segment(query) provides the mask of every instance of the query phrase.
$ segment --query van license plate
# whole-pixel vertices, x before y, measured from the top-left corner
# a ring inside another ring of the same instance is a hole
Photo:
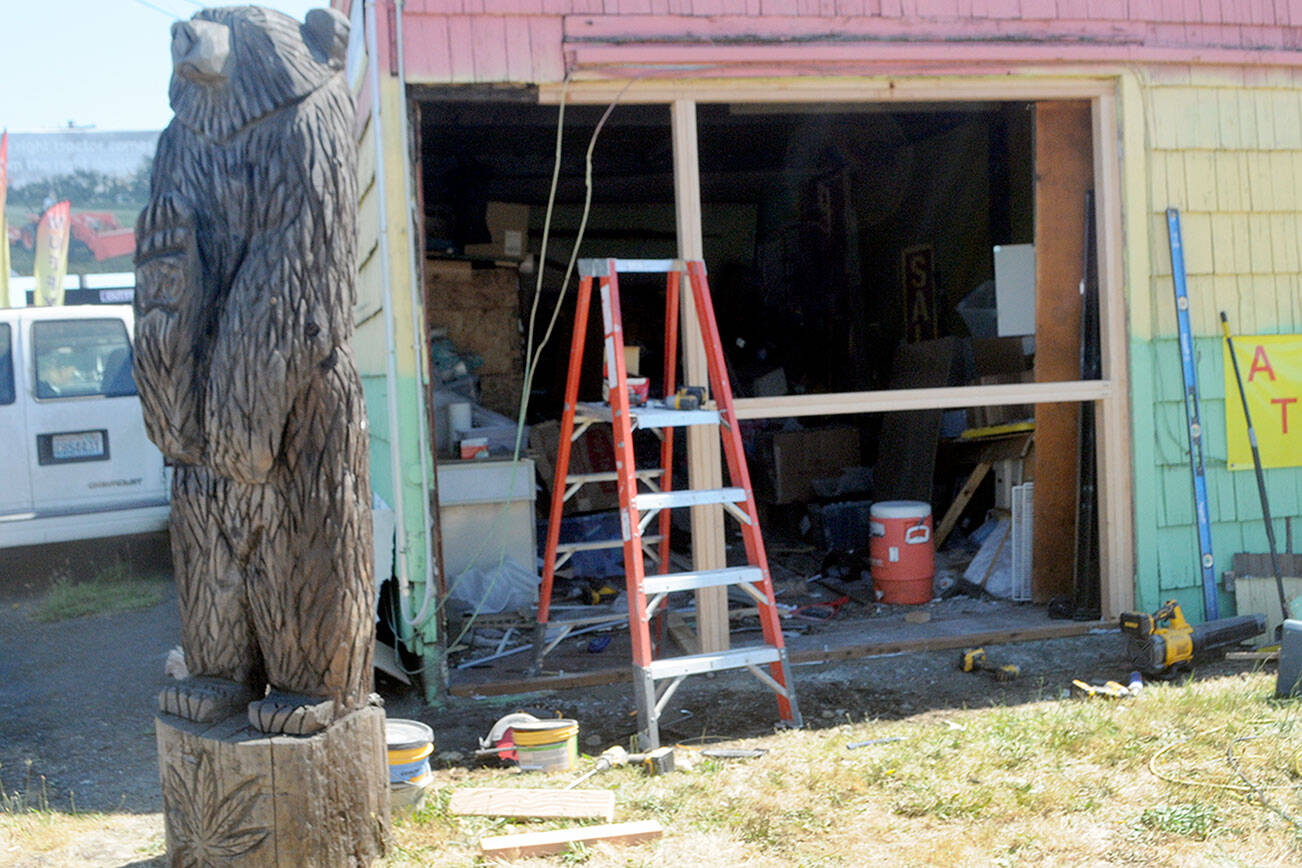
[[[102,430],[78,433],[56,434],[51,436],[51,452],[54,460],[70,460],[102,457],[104,453],[104,438]]]

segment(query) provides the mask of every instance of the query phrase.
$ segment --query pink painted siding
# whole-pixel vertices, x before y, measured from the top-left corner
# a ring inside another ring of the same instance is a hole
[[[654,64],[707,63],[772,71],[795,61],[869,67],[894,61],[932,68],[1010,67],[1020,63],[1201,63],[1302,66],[1302,0],[407,0],[404,22],[408,79],[415,83],[556,82],[570,69],[601,68],[623,63]]]

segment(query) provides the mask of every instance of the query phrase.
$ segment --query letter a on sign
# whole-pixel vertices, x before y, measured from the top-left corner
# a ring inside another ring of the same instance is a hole
[[[1244,379],[1244,389],[1264,468],[1302,466],[1302,393],[1302,335],[1236,336],[1235,343],[1241,362],[1251,347],[1252,362]],[[1227,399],[1225,403],[1229,470],[1254,469],[1241,401],[1237,399],[1237,386],[1228,351],[1222,341]]]
[[[933,248],[929,245],[920,245],[903,250],[901,256],[901,268],[906,314],[906,336],[910,343],[937,338],[936,295]]]

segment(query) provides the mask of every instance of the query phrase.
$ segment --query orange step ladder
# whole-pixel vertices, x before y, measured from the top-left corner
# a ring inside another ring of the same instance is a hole
[[[556,637],[545,644],[555,572],[577,551],[622,547],[625,567],[635,691],[643,749],[659,747],[659,718],[673,693],[690,675],[745,668],[776,693],[780,718],[797,728],[801,723],[755,503],[704,266],[701,261],[663,260],[581,259],[579,265],[580,280],[545,553],[535,641],[535,664],[576,626],[608,621],[610,617],[550,624]],[[664,391],[671,399],[676,390],[679,291],[685,275],[705,345],[711,402],[695,409],[674,409],[671,400],[650,400],[636,407],[631,404],[625,360],[618,280],[619,273],[667,274]],[[762,643],[719,651],[655,659],[650,624],[670,593],[734,585],[755,601],[762,625]],[[670,509],[718,503],[741,524],[746,565],[671,573],[669,551]],[[673,428],[709,424],[719,429],[731,486],[718,489],[672,490]],[[613,480],[617,483],[622,539],[559,543],[563,506],[583,484]],[[593,283],[597,284],[603,311],[605,376],[610,403],[578,403],[578,392]],[[616,468],[613,473],[569,474],[571,444],[595,423],[611,424]],[[662,439],[660,467],[643,471],[636,468],[632,434],[636,428],[658,431]],[[645,559],[655,561],[660,573],[647,576]],[[657,534],[645,533],[658,516]]]

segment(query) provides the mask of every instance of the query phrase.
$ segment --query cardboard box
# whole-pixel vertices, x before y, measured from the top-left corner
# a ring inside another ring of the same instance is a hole
[[[487,458],[489,454],[488,437],[474,437],[460,440],[460,459],[465,460],[483,458]]]
[[[480,257],[498,259],[520,259],[527,253],[528,245],[529,205],[494,202],[488,202],[486,212],[486,221],[493,239],[491,243],[466,245],[463,254],[470,257]]]
[[[844,426],[765,433],[758,439],[759,453],[758,496],[774,504],[786,504],[814,499],[813,480],[838,475],[843,468],[861,465],[860,433],[856,427]]]
[[[610,426],[594,426],[572,444],[568,472],[573,474],[614,471],[614,447]],[[549,421],[532,425],[529,434],[529,453],[536,465],[546,498],[550,501],[560,440],[560,421]],[[585,483],[565,504],[564,515],[616,509],[619,505],[617,484],[612,481]]]

